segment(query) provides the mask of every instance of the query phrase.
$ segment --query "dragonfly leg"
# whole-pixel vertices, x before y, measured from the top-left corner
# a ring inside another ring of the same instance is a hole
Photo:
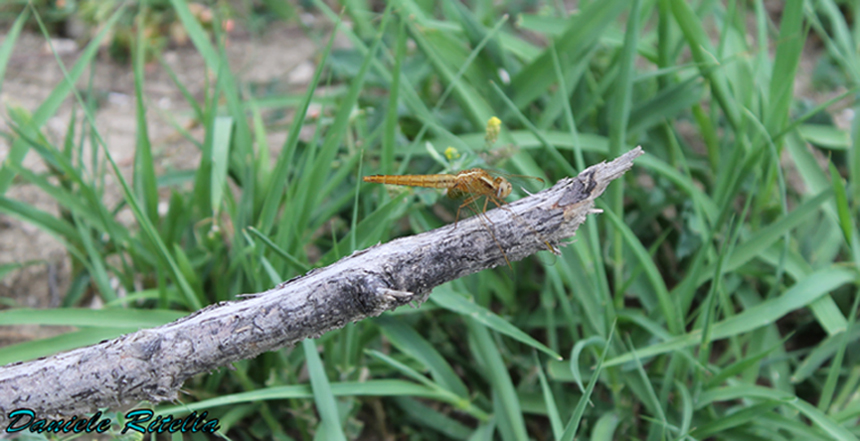
[[[490,234],[502,255],[508,267],[512,270],[514,270],[504,250],[498,240],[491,226],[484,222],[485,218],[491,225],[495,225],[493,221],[485,215],[487,203],[485,199],[484,208],[484,212],[478,212],[476,208],[471,205],[468,205],[480,196],[475,196],[471,198],[459,208],[466,206],[475,213],[475,214]]]
[[[472,203],[479,197],[477,196],[471,196],[464,200],[464,201],[458,208],[458,210],[455,219],[455,228],[456,228],[459,218],[461,209],[464,207],[468,207],[470,209],[475,210],[469,205]]]
[[[542,242],[546,245],[547,249],[554,253],[557,253],[556,249],[541,235],[529,225],[524,223],[525,226],[538,236],[541,242]],[[519,216],[509,209],[503,207],[503,205],[507,205],[507,202],[501,199],[493,198],[493,202],[497,205],[498,208],[504,209],[510,213],[513,216],[518,218]]]
[[[487,204],[487,200],[485,200],[483,211],[478,211],[476,207],[478,204],[472,205],[482,195],[476,195],[466,199],[459,207],[457,216],[459,219],[459,213],[462,208],[466,207],[470,210],[477,216],[481,216],[492,224],[494,225],[494,222],[485,215],[486,211]],[[456,220],[455,223],[456,226]]]
[[[488,203],[491,198],[490,196],[486,196],[485,199],[484,205],[482,210],[482,214],[485,219],[491,223],[489,224],[495,225],[493,221],[487,216],[486,215],[486,211]]]
[[[483,208],[483,212],[479,212],[476,207],[471,205],[482,195],[473,195],[464,200],[458,209],[455,224],[455,229],[459,218],[460,210],[464,207],[466,207],[474,212],[475,214],[487,229],[496,244],[504,259],[508,267],[513,270],[511,263],[493,231],[493,228],[484,221],[485,218],[490,224],[494,225],[494,222],[485,215],[488,201],[491,198],[486,196]],[[494,197],[493,201],[497,206],[501,207]]]

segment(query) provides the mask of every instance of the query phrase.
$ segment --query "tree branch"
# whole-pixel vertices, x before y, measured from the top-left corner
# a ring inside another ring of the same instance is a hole
[[[15,363],[0,368],[0,425],[7,426],[7,413],[18,408],[34,409],[38,418],[78,415],[104,407],[116,408],[146,400],[156,403],[177,398],[177,391],[189,377],[296,343],[408,303],[423,303],[436,285],[485,269],[506,264],[501,248],[512,262],[547,248],[547,240],[556,250],[563,239],[571,237],[589,213],[594,213],[594,201],[610,183],[631,168],[634,159],[644,153],[640,146],[610,162],[594,165],[573,178],[565,178],[549,189],[486,213],[485,220],[476,215],[459,223],[358,251],[328,267],[316,269],[248,299],[214,304],[172,323],[122,336],[113,340],[32,361]],[[495,236],[485,227],[488,219]]]

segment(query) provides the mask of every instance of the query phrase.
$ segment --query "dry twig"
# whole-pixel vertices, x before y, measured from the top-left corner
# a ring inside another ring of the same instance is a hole
[[[358,251],[328,267],[317,269],[245,300],[214,304],[179,320],[153,329],[145,329],[109,341],[32,361],[15,363],[0,368],[0,425],[6,428],[8,412],[20,408],[34,409],[38,418],[78,415],[103,407],[118,408],[144,400],[156,402],[176,399],[179,388],[191,376],[299,342],[408,303],[422,303],[436,285],[485,269],[506,264],[500,246],[512,262],[547,248],[537,235],[523,225],[523,220],[533,227],[556,248],[563,239],[571,237],[589,213],[594,213],[594,201],[610,183],[631,168],[634,159],[644,153],[639,146],[611,162],[594,165],[575,178],[566,178],[547,190],[486,213],[491,222],[498,244],[476,216],[459,223]],[[515,219],[507,210],[515,212],[522,220]]]

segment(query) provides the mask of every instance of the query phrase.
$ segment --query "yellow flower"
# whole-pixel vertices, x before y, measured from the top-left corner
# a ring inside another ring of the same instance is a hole
[[[493,116],[488,121],[486,127],[486,134],[485,139],[488,144],[491,145],[495,143],[497,139],[500,132],[501,122],[497,117]]]
[[[447,147],[444,153],[446,157],[449,161],[460,157],[460,155],[457,149],[453,147],[449,146],[450,147]]]

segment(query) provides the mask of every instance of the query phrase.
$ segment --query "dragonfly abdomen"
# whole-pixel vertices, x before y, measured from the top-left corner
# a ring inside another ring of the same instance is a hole
[[[391,185],[413,186],[417,187],[434,188],[452,188],[455,184],[455,176],[446,174],[433,174],[431,175],[377,175],[367,176],[362,179],[366,182],[373,183],[379,183]]]

